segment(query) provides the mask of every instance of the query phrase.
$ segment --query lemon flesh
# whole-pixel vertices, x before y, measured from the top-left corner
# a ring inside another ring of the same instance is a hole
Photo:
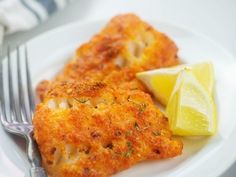
[[[201,63],[192,65],[179,65],[175,67],[158,69],[144,72],[141,72],[136,74],[137,78],[141,80],[155,96],[159,102],[166,106],[168,102],[176,82],[176,80],[180,72],[184,70],[192,70],[193,74],[195,75],[197,79],[207,91],[211,94],[213,93],[214,81],[214,72],[212,63],[208,62],[203,62],[205,63]]]
[[[171,93],[174,87],[178,73],[179,72],[173,71],[168,71],[170,70],[164,71],[163,70],[165,69],[160,69],[162,70],[157,70],[149,71],[141,73],[138,73],[137,76],[148,88],[160,102],[164,105],[166,105],[169,99]]]
[[[170,99],[166,108],[166,113],[169,118],[170,123],[170,127],[173,132],[173,134],[178,135],[184,136],[207,135],[213,135],[216,131],[216,111],[214,102],[211,95],[203,86],[194,75],[193,71],[189,70],[184,70],[179,73],[176,84],[170,97]]]
[[[202,63],[196,64],[191,67],[195,76],[205,89],[211,94],[213,94],[214,82],[214,71],[213,64],[210,62],[205,62],[207,63]]]

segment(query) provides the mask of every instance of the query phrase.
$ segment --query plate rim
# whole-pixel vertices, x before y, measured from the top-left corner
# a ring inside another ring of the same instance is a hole
[[[197,32],[193,30],[188,27],[169,22],[161,21],[157,19],[147,18],[142,18],[146,21],[152,25],[155,24],[163,25],[167,25],[171,27],[175,27],[182,30],[189,32],[195,36],[202,38],[206,40],[216,47],[220,49],[224,52],[224,54],[228,56],[226,59],[232,61],[236,63],[235,57],[226,49],[219,43],[214,40],[206,35],[200,32]],[[42,33],[37,35],[25,42],[25,44],[30,46],[32,42],[33,43],[42,40],[39,38],[44,38],[45,36],[49,36],[54,33],[58,33],[69,30],[70,28],[74,28],[77,26],[84,26],[95,23],[104,23],[110,20],[108,19],[110,18],[103,18],[105,19],[91,20],[84,20],[80,21],[80,20],[61,25],[58,26],[49,30],[45,31]],[[236,162],[236,152],[235,155],[231,153],[231,158],[220,167],[222,168],[216,168],[214,172],[212,172],[212,175],[216,176],[220,176],[222,174],[235,162]],[[223,149],[225,143],[224,143],[221,148]],[[231,137],[233,133],[229,136],[229,138]],[[236,128],[235,128],[233,132],[235,132]]]

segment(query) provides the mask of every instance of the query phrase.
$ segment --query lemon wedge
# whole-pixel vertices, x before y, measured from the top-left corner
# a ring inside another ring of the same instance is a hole
[[[204,88],[211,94],[213,93],[214,81],[214,75],[213,66],[211,62],[203,62],[205,63],[200,63],[192,65],[179,65],[175,67],[165,68],[148,71],[142,72],[136,74],[137,78],[141,80],[161,103],[165,106],[166,106],[168,102],[176,82],[176,80],[180,72],[184,70],[192,70],[193,73]]]
[[[204,63],[200,63],[196,64],[191,67],[195,76],[198,80],[209,93],[213,95],[214,81],[214,71],[213,64],[210,62],[206,62]]]
[[[178,135],[184,136],[205,135],[213,135],[216,131],[216,110],[214,102],[212,96],[203,86],[198,80],[195,76],[195,73],[191,70],[182,70],[179,74],[175,85],[166,109],[166,113],[169,118],[170,128],[173,132],[173,134]]]

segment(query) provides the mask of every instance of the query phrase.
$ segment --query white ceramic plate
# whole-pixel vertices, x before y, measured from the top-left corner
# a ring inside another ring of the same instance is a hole
[[[186,63],[195,63],[205,59],[213,61],[215,69],[215,98],[218,110],[218,119],[219,129],[217,134],[213,138],[197,139],[184,139],[184,150],[183,155],[172,159],[148,162],[144,162],[118,174],[115,176],[133,176],[138,177],[145,176],[155,176],[162,177],[166,176],[177,177],[197,177],[201,176],[208,177],[214,177],[218,176],[230,166],[236,158],[235,148],[236,136],[236,91],[236,81],[234,77],[236,76],[236,62],[230,54],[219,46],[205,37],[201,35],[192,32],[186,29],[165,23],[150,21],[153,26],[169,35],[177,44],[179,48],[179,55]],[[37,37],[27,43],[29,51],[30,64],[34,86],[41,80],[51,78],[61,68],[62,68],[68,57],[72,55],[75,48],[95,34],[104,26],[106,22],[100,22],[80,23],[76,23],[55,29]],[[0,125],[0,177],[20,177],[27,176],[29,165],[25,155],[22,141],[9,135],[3,131]]]

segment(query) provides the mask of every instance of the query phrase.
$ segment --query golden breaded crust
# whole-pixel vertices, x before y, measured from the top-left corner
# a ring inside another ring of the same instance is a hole
[[[177,55],[177,48],[174,42],[164,34],[157,31],[152,27],[141,20],[136,16],[132,14],[128,14],[124,15],[120,15],[113,18],[101,32],[93,37],[89,42],[84,44],[80,47],[77,50],[73,60],[68,65],[69,69],[66,67],[61,77],[71,77],[80,79],[81,75],[78,76],[78,73],[83,75],[83,77],[87,75],[87,71],[91,72],[103,73],[103,77],[110,73],[112,71],[122,68],[132,68],[136,72],[175,65],[179,63]],[[70,72],[75,72],[76,74],[74,74]],[[70,68],[74,66],[74,69]]]
[[[174,42],[164,34],[156,30],[151,26],[144,22],[134,14],[126,14],[124,15],[119,15],[113,18],[105,27],[101,32],[96,35],[88,42],[84,44],[76,50],[75,56],[73,58],[65,67],[63,71],[57,76],[56,80],[78,80],[80,83],[82,80],[100,82],[106,80],[112,85],[117,87],[121,86],[123,88],[125,87],[130,88],[137,87],[142,90],[146,91],[143,86],[135,77],[135,73],[146,70],[154,69],[162,67],[166,67],[175,65],[179,63],[177,52],[178,50]],[[47,90],[49,86],[50,85],[40,84],[39,89],[42,92],[38,92],[41,98],[43,94],[42,90]],[[122,78],[126,73],[129,73],[129,77]],[[135,86],[131,86],[133,82]]]
[[[181,141],[172,139],[168,124],[168,120],[155,105],[149,95],[139,90],[115,89],[103,83],[84,83],[80,84],[73,82],[55,82],[45,97],[44,101],[37,106],[33,121],[35,132],[35,137],[40,149],[44,166],[52,177],[66,177],[99,176],[104,177],[114,174],[135,164],[145,160],[162,159],[178,156],[182,151],[182,145]]]
[[[126,14],[124,15],[119,15],[113,18],[107,25],[99,34],[95,36],[87,43],[78,48],[76,54],[75,58],[80,60],[84,58],[95,57],[96,60],[102,61],[102,63],[107,62],[120,63],[122,66],[135,67],[141,70],[148,70],[156,68],[165,67],[174,65],[178,64],[177,50],[178,50],[174,42],[164,34],[154,29],[154,28],[143,21],[135,15],[131,14]]]
[[[78,48],[72,60],[70,60],[61,73],[52,81],[44,81],[37,87],[37,91],[43,102],[37,106],[33,121],[35,137],[40,149],[44,166],[52,177],[108,176],[114,174],[139,162],[147,160],[168,158],[178,156],[182,151],[182,142],[178,140],[173,140],[168,125],[168,120],[160,111],[153,102],[150,96],[142,83],[136,79],[135,74],[141,71],[170,66],[178,64],[177,48],[173,41],[169,39],[166,35],[157,31],[133,14],[127,14],[114,17],[100,33],[95,36],[87,43]]]

